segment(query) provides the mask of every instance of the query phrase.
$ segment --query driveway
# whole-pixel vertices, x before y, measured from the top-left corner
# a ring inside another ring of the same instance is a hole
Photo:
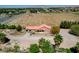
[[[28,48],[30,45],[31,44],[37,43],[40,38],[47,38],[45,39],[50,40],[51,43],[54,44],[54,39],[53,41],[54,36],[46,35],[31,35],[30,37],[30,33],[25,32],[27,33],[25,35],[15,36],[14,36],[7,34],[7,37],[12,40],[11,41],[12,43],[14,40],[18,42],[20,46],[24,48]],[[60,46],[60,47],[65,48],[69,48],[75,46],[76,43],[79,42],[79,37],[77,37],[68,33],[69,31],[69,29],[61,29],[60,33],[63,37],[63,41]]]

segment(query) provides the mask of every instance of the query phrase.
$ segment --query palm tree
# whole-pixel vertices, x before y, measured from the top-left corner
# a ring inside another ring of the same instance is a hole
[[[55,51],[54,47],[51,45],[50,41],[47,40],[43,38],[42,37],[39,41],[39,47],[43,53],[54,53]]]
[[[55,48],[57,51],[59,47],[63,40],[62,36],[60,34],[56,34],[54,40],[55,44]]]

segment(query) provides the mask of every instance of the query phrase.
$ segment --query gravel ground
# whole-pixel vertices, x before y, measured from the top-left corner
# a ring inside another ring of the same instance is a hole
[[[63,41],[61,45],[59,46],[65,48],[69,48],[75,46],[78,41],[79,43],[79,37],[72,35],[68,33],[69,31],[69,29],[61,29],[60,33],[63,37],[64,40]]]
[[[11,38],[11,42],[16,41],[17,41],[22,48],[27,48],[31,45],[29,44],[37,43],[40,38],[45,38],[49,40],[50,40],[51,43],[54,44],[54,39],[53,41],[54,36],[46,35],[31,35],[31,37],[29,33],[24,34],[26,35],[18,36],[14,36],[7,34],[7,36],[10,40]],[[78,41],[79,43],[79,37],[77,37],[68,33],[69,31],[69,29],[61,29],[60,33],[63,37],[63,41],[60,46],[60,47],[67,48],[73,47]]]

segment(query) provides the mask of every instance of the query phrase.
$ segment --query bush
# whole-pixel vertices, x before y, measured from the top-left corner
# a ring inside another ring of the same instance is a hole
[[[6,42],[10,41],[7,37],[6,39],[6,35],[4,33],[0,33],[0,43],[8,43]]]
[[[5,34],[4,33],[0,33],[0,43],[3,43],[5,40]]]
[[[42,38],[42,39],[39,40],[39,46],[43,53],[50,53],[55,52],[54,48],[49,41]]]
[[[64,28],[67,29],[71,27],[72,23],[73,22],[66,21],[62,21],[60,25],[60,28]]]
[[[76,47],[71,47],[70,49],[72,53],[77,53],[77,51]]]
[[[69,33],[79,36],[79,25],[75,25],[71,26],[71,29]]]
[[[22,28],[19,24],[16,28],[17,31],[21,31],[22,29]]]
[[[52,34],[56,34],[60,32],[60,27],[58,26],[55,26],[51,27],[51,32]]]
[[[16,44],[15,43],[13,50],[13,52],[20,52],[20,46]]]
[[[8,25],[6,24],[0,24],[0,29],[4,29],[8,28]]]
[[[60,28],[69,29],[72,25],[79,24],[79,22],[77,21],[62,21],[60,25]]]
[[[78,53],[79,53],[79,42],[77,42],[76,46],[75,46]]]
[[[12,25],[8,26],[8,29],[16,29],[16,26],[15,25]]]
[[[30,12],[33,13],[37,13],[37,10],[35,9],[31,9]]]
[[[43,38],[42,37],[39,41],[39,47],[43,46],[44,42],[45,44],[45,39]]]
[[[5,48],[1,50],[4,52],[13,52],[13,48],[11,47],[5,47]]]
[[[2,50],[2,51],[9,52],[20,52],[20,46],[16,44],[13,46],[5,46]]]
[[[0,24],[0,29],[16,29],[16,26],[14,25],[10,25],[4,24]]]
[[[71,53],[71,50],[66,48],[67,49],[63,48],[59,48],[58,52],[67,53]]]
[[[61,35],[60,34],[56,34],[54,38],[55,46],[58,46],[58,48],[61,43],[62,43],[63,39]]]
[[[70,48],[71,52],[74,53],[79,53],[79,42],[77,42],[76,46]]]
[[[29,50],[31,53],[36,53],[40,52],[39,47],[37,44],[31,44]]]
[[[79,42],[77,42],[77,44],[75,46],[70,48],[71,52],[74,53],[79,53]]]

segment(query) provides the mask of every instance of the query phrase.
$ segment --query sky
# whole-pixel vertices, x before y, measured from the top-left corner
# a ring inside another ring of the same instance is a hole
[[[79,5],[0,5],[0,8],[42,8],[55,7],[78,7]]]

